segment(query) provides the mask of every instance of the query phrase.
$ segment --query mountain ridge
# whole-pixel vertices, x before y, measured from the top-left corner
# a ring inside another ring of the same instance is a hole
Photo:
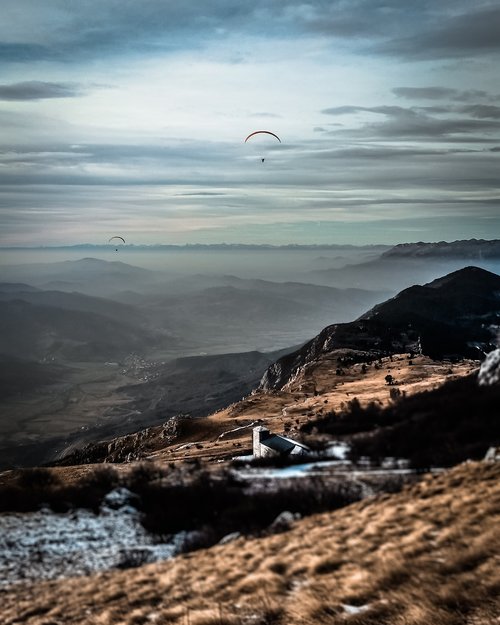
[[[467,240],[458,240],[450,242],[443,241],[430,243],[425,242],[407,243],[399,244],[382,253],[380,258],[416,258],[429,257],[452,258],[500,258],[500,240],[469,239]]]
[[[434,358],[455,357],[478,358],[485,349],[489,351],[494,348],[493,332],[488,325],[495,326],[500,315],[500,276],[476,267],[467,267],[442,277],[423,286],[415,285],[402,291],[394,297],[372,308],[353,322],[328,326],[296,352],[289,354],[272,365],[264,375],[260,387],[265,390],[282,388],[295,376],[300,369],[320,356],[335,349],[348,349],[366,353],[364,357],[371,359],[392,353],[414,352],[424,354]]]

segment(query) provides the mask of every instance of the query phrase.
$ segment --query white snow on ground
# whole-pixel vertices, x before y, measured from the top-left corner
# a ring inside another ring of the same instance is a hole
[[[343,465],[343,461],[335,460],[326,461],[323,460],[301,464],[296,464],[281,468],[264,468],[254,467],[256,468],[247,467],[243,469],[236,469],[235,471],[238,476],[247,479],[261,478],[264,479],[273,479],[280,478],[285,479],[298,477],[309,477],[313,475],[320,475],[324,473],[324,469],[335,466]]]
[[[342,460],[346,461],[347,457],[350,447],[347,443],[340,441],[336,441],[328,445],[325,451],[326,455],[332,457]]]
[[[255,467],[233,468],[234,473],[241,478],[253,480],[258,479],[278,479],[299,478],[330,475],[343,476],[355,479],[368,476],[384,477],[382,476],[413,475],[415,471],[408,468],[383,468],[371,469],[367,468],[353,469],[348,467],[344,461],[338,460],[320,460],[312,462],[292,465],[280,468],[264,467]],[[445,469],[435,468],[430,471],[437,474]]]
[[[356,606],[348,604],[342,604],[342,606],[346,613],[350,615],[353,615],[362,613],[370,608],[370,605],[368,604],[360,606]]]
[[[135,565],[169,558],[178,553],[186,537],[186,533],[177,534],[170,543],[156,543],[151,535],[140,525],[140,513],[127,502],[123,492],[115,491],[109,494],[98,515],[88,510],[80,509],[62,514],[45,509],[29,513],[9,513],[0,515],[0,587],[27,580],[51,579],[61,577],[84,575],[117,567]]]

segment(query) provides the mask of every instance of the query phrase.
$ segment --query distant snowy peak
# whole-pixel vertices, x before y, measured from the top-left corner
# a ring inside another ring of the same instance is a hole
[[[428,243],[422,242],[401,244],[397,245],[383,253],[380,257],[385,259],[422,258],[456,258],[485,259],[500,258],[500,240],[482,240],[473,239],[450,242],[443,241],[435,243]]]

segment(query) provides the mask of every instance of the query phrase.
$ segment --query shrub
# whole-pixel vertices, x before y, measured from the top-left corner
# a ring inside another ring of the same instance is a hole
[[[99,466],[78,481],[66,484],[61,481],[54,470],[44,468],[28,469],[21,471],[14,482],[0,487],[0,511],[21,511],[25,512],[37,510],[44,505],[48,505],[58,512],[63,512],[73,508],[82,507],[97,511],[105,495],[118,484],[118,474],[115,469],[107,466],[103,467]]]
[[[28,468],[22,470],[17,480],[20,487],[28,489],[45,489],[54,486],[59,483],[59,479],[55,472],[49,468],[40,467],[38,468]]]
[[[490,446],[500,444],[500,422],[497,416],[497,407],[500,402],[500,386],[478,387],[475,374],[464,378],[450,381],[436,389],[409,396],[392,394],[399,389],[391,389],[392,399],[399,399],[384,409],[374,402],[362,408],[356,400],[351,401],[341,412],[331,412],[304,425],[300,430],[308,434],[314,431],[337,438],[356,435],[349,439],[351,447],[351,460],[365,456],[377,459],[389,456],[409,459],[412,468],[423,469],[434,466],[451,466],[467,459],[481,459]]]

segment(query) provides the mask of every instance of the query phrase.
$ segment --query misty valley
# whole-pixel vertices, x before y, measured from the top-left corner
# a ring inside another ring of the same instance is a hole
[[[242,398],[256,388],[269,366],[284,355],[295,350],[330,324],[350,322],[413,283],[423,283],[471,263],[494,271],[500,268],[497,247],[469,244],[458,248],[381,247],[267,248],[263,247],[224,249],[207,246],[192,250],[122,250],[113,256],[96,248],[94,257],[78,258],[79,250],[38,250],[36,262],[16,263],[16,251],[1,252],[0,317],[0,463],[3,467],[38,464],[59,458],[83,444],[120,435],[163,422],[180,413],[201,418]]]

